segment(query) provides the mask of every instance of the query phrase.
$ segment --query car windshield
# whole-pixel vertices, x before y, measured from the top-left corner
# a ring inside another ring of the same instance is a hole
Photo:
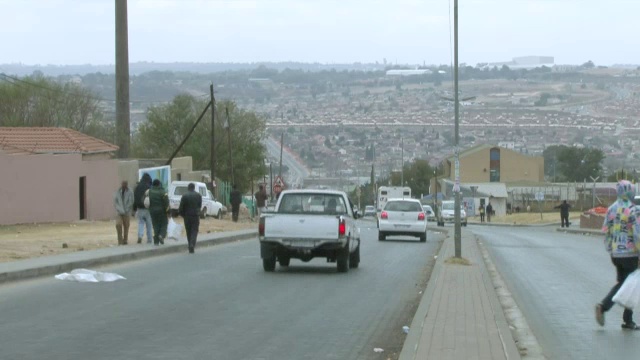
[[[387,211],[411,212],[418,212],[423,211],[419,203],[412,201],[391,201],[385,206],[384,210]]]
[[[373,211],[375,210],[374,206],[366,206],[365,211]]]
[[[179,196],[181,196],[187,193],[188,191],[188,187],[186,186],[176,186],[174,190],[174,195]]]
[[[454,210],[455,207],[454,203],[443,203],[442,208],[444,210]]]
[[[423,209],[426,212],[433,212],[432,208],[429,206],[424,206]]]

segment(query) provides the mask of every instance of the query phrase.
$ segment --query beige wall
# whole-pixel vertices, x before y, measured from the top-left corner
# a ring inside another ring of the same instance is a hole
[[[124,181],[128,181],[129,186],[132,190],[140,179],[138,179],[138,174],[139,164],[138,160],[123,160],[118,162],[118,174],[119,182]]]
[[[500,148],[500,182],[512,182],[521,181],[544,182],[544,158],[525,155],[504,148]],[[460,177],[462,183],[477,182],[490,182],[490,151],[488,148],[463,156],[460,160]],[[445,170],[447,174],[452,174],[448,177],[453,181],[455,176],[454,163],[445,162],[449,168]]]
[[[82,155],[76,154],[63,155],[0,155],[0,225],[25,223],[58,222],[74,221],[80,219],[79,202],[79,178],[86,175],[86,214],[88,220],[101,220],[115,217],[112,200],[112,195],[119,185],[117,161],[113,160],[102,160],[82,161]]]

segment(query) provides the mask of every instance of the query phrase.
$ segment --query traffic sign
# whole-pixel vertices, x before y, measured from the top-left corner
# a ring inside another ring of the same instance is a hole
[[[536,192],[535,197],[536,200],[539,201],[543,201],[544,199],[544,193],[539,191],[540,192]]]
[[[281,185],[276,183],[277,184],[274,184],[273,188],[273,192],[275,193],[279,193],[283,190],[282,189]]]

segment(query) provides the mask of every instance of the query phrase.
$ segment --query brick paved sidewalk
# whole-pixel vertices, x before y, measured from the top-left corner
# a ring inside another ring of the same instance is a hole
[[[444,241],[429,283],[412,324],[410,332],[406,339],[400,359],[521,359],[518,351],[475,239],[472,234],[463,230],[462,243],[462,256],[471,262],[471,266],[447,264],[443,261],[454,255],[454,246],[453,231]]]

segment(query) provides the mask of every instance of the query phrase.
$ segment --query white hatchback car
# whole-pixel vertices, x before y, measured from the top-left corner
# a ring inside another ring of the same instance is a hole
[[[403,236],[414,236],[419,238],[421,242],[426,242],[427,222],[425,213],[419,200],[415,199],[389,199],[380,215],[378,227],[379,229],[379,241],[385,240],[387,236],[392,236],[396,235]]]

